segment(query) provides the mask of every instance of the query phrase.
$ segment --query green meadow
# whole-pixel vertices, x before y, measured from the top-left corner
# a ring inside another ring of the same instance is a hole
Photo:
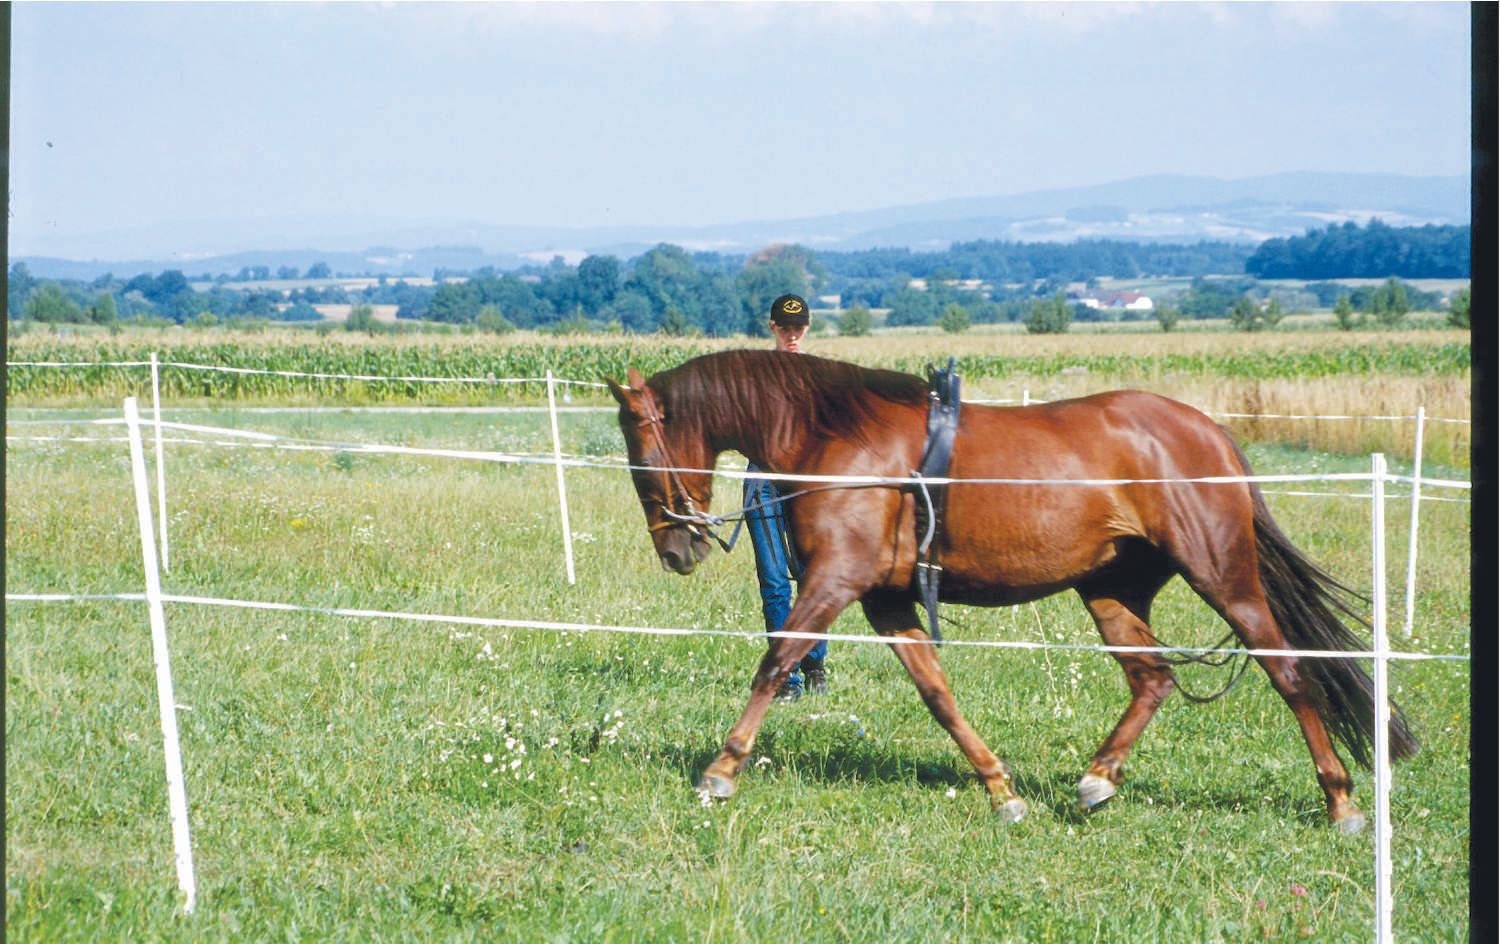
[[[1146,941],[1370,940],[1374,927],[1373,837],[1332,830],[1296,723],[1257,667],[1213,704],[1171,698],[1137,744],[1118,797],[1089,818],[1074,812],[1076,780],[1127,702],[1125,680],[1109,655],[1071,647],[1034,651],[949,645],[941,654],[961,710],[1013,769],[1032,814],[1010,827],[995,818],[966,761],[927,713],[898,662],[880,644],[832,643],[829,694],[771,708],[735,799],[705,804],[692,786],[742,708],[763,646],[751,550],[714,554],[691,578],[665,573],[654,559],[628,475],[617,467],[566,472],[577,583],[566,582],[553,468],[456,459],[219,445],[199,433],[167,447],[168,593],[302,606],[751,634],[664,636],[493,626],[179,604],[165,607],[197,868],[198,907],[184,916],[176,887],[147,608],[135,601],[11,602],[6,607],[6,936],[15,941]],[[118,414],[117,390],[16,391],[7,414],[6,593],[139,594],[144,581],[126,444],[35,440],[42,435],[110,440],[120,428],[20,423]],[[1462,940],[1469,926],[1470,663],[1426,660],[1393,669],[1393,690],[1424,746],[1396,769],[1392,799],[1396,936],[1403,940]],[[172,420],[255,429],[320,442],[548,453],[552,442],[544,413],[253,412],[303,395],[273,391],[252,397],[194,396]],[[1385,539],[1394,648],[1466,656],[1470,645],[1469,505],[1435,500],[1422,506],[1415,629],[1403,635],[1407,486],[1393,484]],[[1356,589],[1371,589],[1370,505],[1358,482],[1267,487],[1272,510],[1295,542]],[[1028,606],[990,610],[945,606],[948,639],[1094,645],[1099,639],[1076,596],[1064,594]],[[1269,435],[1246,444],[1258,473],[1368,472],[1368,455]],[[1156,605],[1154,631],[1170,644],[1213,646],[1225,627],[1179,580]],[[563,452],[605,458],[624,452],[610,412],[563,414]],[[1201,694],[1223,687],[1233,667],[1180,669],[1182,687]],[[1466,376],[1465,366],[1402,368],[1399,350],[1383,368],[1394,378]],[[1468,479],[1457,446],[1427,463],[1428,476]],[[1374,821],[1371,774],[1356,770],[1356,800]],[[856,607],[835,622],[834,634],[868,633]],[[714,510],[736,508],[737,481],[720,479]],[[1393,448],[1394,473],[1411,467]]]

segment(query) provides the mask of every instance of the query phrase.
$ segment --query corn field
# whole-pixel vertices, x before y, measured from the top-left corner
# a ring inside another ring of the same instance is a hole
[[[371,337],[352,333],[311,338],[305,333],[227,335],[225,341],[171,331],[113,336],[26,336],[8,339],[6,388],[9,406],[116,406],[124,396],[150,397],[150,370],[139,366],[31,367],[24,362],[90,364],[160,360],[161,397],[181,405],[228,401],[339,405],[422,403],[444,405],[538,402],[546,394],[544,376],[596,383],[635,368],[648,375],[709,351],[766,344],[758,339],[487,337]],[[817,338],[814,352],[871,366],[920,374],[953,355],[969,398],[1017,396],[1026,387],[1034,399],[1056,399],[1127,386],[1151,389],[1218,413],[1412,415],[1419,403],[1434,417],[1468,419],[1472,350],[1467,334],[1437,331],[1382,334],[1310,333],[1250,337],[1226,333],[1173,336],[1087,336],[1041,339],[1014,336]],[[1412,424],[1392,421],[1299,423],[1233,420],[1230,428],[1245,438],[1356,453],[1379,451],[1410,458],[1414,448]],[[1426,431],[1430,462],[1466,467],[1471,436],[1468,425],[1437,423]],[[229,373],[175,365],[385,378],[470,378],[470,382],[442,383]],[[608,403],[602,390],[566,388],[572,398]],[[497,383],[514,378],[533,378],[527,383]]]

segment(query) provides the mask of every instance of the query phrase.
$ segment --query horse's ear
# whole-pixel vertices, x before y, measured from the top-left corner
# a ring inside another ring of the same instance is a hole
[[[612,378],[606,377],[604,378],[612,393],[615,399],[623,406],[630,407],[630,391],[623,387]]]
[[[628,368],[627,373],[627,380],[630,387],[637,391],[645,389],[645,381],[642,375],[634,366]]]

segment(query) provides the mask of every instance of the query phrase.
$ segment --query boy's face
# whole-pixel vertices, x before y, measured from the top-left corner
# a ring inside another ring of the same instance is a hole
[[[772,322],[770,328],[777,350],[795,353],[799,353],[801,343],[808,331],[808,325],[790,325],[782,326]]]

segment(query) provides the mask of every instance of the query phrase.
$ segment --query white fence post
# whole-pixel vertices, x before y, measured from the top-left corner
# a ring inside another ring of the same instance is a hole
[[[1404,634],[1409,639],[1413,631],[1419,510],[1421,494],[1425,408],[1419,405],[1416,416],[1414,463],[1411,500],[1408,554],[1405,593],[1405,611]]]
[[[129,439],[138,522],[140,529],[145,579],[155,665],[176,868],[179,886],[186,896],[184,912],[191,913],[195,907],[196,889],[185,786],[182,765],[160,583],[152,525],[148,482],[136,399],[132,397],[124,400],[124,411]]]
[[[1389,751],[1390,706],[1388,688],[1388,645],[1386,621],[1385,528],[1384,513],[1386,462],[1384,455],[1377,453],[1372,456],[1372,530],[1373,608],[1372,619],[1374,664],[1373,691],[1375,822],[1375,876],[1376,944],[1389,944],[1392,940],[1392,885],[1390,795],[1392,773]]]
[[[163,572],[170,573],[166,499],[165,492],[165,456],[162,435],[159,383],[158,354],[153,351],[151,357],[152,390],[155,433],[155,457],[157,477],[157,493],[161,566]]]
[[[570,585],[575,584],[575,574],[571,540],[570,524],[561,453],[559,428],[554,389],[555,383],[553,372],[549,369],[546,374],[548,402],[560,511],[567,580]]]

